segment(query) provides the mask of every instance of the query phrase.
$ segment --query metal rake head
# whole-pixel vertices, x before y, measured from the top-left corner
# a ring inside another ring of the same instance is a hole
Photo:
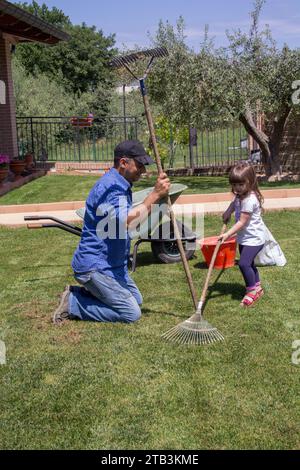
[[[198,319],[195,314],[192,317],[176,326],[162,335],[162,339],[163,338],[168,341],[173,342],[180,344],[192,344],[197,345],[210,344],[214,343],[218,341],[223,341],[224,339],[223,335],[214,327],[202,318]]]
[[[127,65],[127,66],[141,59],[147,58],[151,58],[162,57],[168,56],[168,52],[166,48],[164,47],[157,47],[159,48],[150,49],[136,52],[128,55],[116,57],[109,63],[110,66],[114,68],[119,68],[123,67]]]

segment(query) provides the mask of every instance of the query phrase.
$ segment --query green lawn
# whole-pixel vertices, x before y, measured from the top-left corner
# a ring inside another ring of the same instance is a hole
[[[239,449],[300,449],[299,367],[291,364],[292,342],[300,338],[299,304],[300,212],[266,213],[265,221],[280,242],[289,262],[285,268],[260,268],[266,294],[254,309],[243,310],[238,306],[243,293],[243,283],[237,267],[225,271],[211,291],[205,315],[225,336],[225,342],[203,347],[179,346],[163,342],[160,335],[192,314],[192,306],[181,265],[155,265],[147,244],[139,257],[139,267],[134,277],[144,296],[143,317],[136,325],[70,322],[58,328],[50,323],[51,313],[57,304],[58,296],[66,284],[73,282],[70,261],[78,239],[68,234],[51,230],[32,231],[0,228],[1,263],[0,318],[0,338],[7,346],[7,365],[0,365],[1,396],[0,405],[0,449]],[[197,288],[200,293],[206,272],[200,251],[190,264]],[[220,218],[210,216],[206,218],[205,235],[216,234],[220,228]]]
[[[37,179],[28,184],[8,193],[0,198],[0,205],[36,203],[85,200],[90,190],[99,177],[96,176],[51,175]],[[228,180],[226,177],[206,177],[172,177],[170,181],[184,184],[189,187],[184,194],[207,193],[224,192],[229,191]],[[283,188],[293,188],[300,187],[300,183],[293,183],[283,182],[281,183],[264,183],[260,186],[264,189]],[[154,185],[156,177],[144,178],[133,187],[136,191]]]

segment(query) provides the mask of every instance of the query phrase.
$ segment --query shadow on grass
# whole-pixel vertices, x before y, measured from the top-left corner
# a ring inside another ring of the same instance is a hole
[[[260,181],[259,184],[259,186],[263,187],[264,189],[268,189],[284,187],[292,188],[297,186],[297,182],[291,181],[278,181],[274,182]]]
[[[205,302],[203,308],[203,312],[206,306],[206,305],[210,299],[213,299],[230,295],[233,300],[240,300],[243,296],[245,292],[245,288],[242,284],[234,283],[227,283],[223,282],[223,283],[219,282],[221,277],[226,270],[220,270],[213,284],[208,287],[208,289]]]
[[[161,264],[153,256],[151,251],[147,252],[144,252],[138,253],[136,260],[136,269],[140,268],[138,267],[148,266],[152,264]],[[131,265],[129,265],[129,269],[131,269]]]
[[[27,283],[34,282],[45,281],[49,281],[53,279],[66,279],[66,275],[64,274],[60,275],[58,275],[39,278],[27,279],[22,282]]]
[[[53,263],[55,264],[45,265],[37,265],[39,266],[34,265],[30,266],[23,266],[19,269],[24,270],[30,270],[35,269],[35,270],[39,269],[48,268],[60,268],[60,267],[64,268],[68,268],[70,267],[70,263],[66,264],[59,264]]]
[[[196,266],[193,266],[197,269],[206,270],[208,270],[208,267],[206,263],[204,262],[200,262],[194,265]],[[235,260],[235,266],[238,265],[238,261],[240,260]],[[213,270],[215,271],[219,271],[223,272],[223,270],[217,269],[219,270],[215,269]],[[230,268],[226,268],[225,270],[230,269],[232,266]]]
[[[196,264],[195,265],[194,267],[195,269],[208,270],[208,267],[206,263],[204,262],[200,262]]]
[[[235,283],[215,283],[214,285],[209,288],[209,294],[208,292],[206,303],[210,298],[214,299],[219,297],[226,296],[230,295],[233,300],[241,300],[245,293],[245,288],[241,282],[241,284]]]
[[[159,310],[155,309],[157,310],[142,307],[141,309],[142,315],[148,316],[156,314],[161,314],[165,316],[179,318],[178,312],[176,313],[172,313],[171,311]],[[193,313],[192,311],[191,314]]]

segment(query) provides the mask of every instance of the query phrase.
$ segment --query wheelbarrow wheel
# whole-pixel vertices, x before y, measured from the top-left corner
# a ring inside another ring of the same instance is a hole
[[[152,252],[155,258],[159,261],[166,264],[177,263],[181,261],[180,253],[176,241],[152,241],[151,244]],[[185,252],[187,260],[189,260],[194,257],[195,250],[191,249],[187,249],[187,242],[183,242],[183,245]]]
[[[162,233],[168,233],[168,230],[170,230],[170,226],[168,222],[163,224],[157,229],[156,234],[156,239],[151,242],[152,253],[156,259],[163,263],[167,264],[172,263],[176,263],[181,261],[181,257],[176,240],[162,240],[160,241],[157,239],[162,238]],[[177,221],[178,227],[182,238],[188,238],[191,242],[195,240],[196,236],[193,232],[179,221]],[[191,259],[194,255],[195,251],[196,250],[191,248],[191,244],[186,241],[183,241],[183,245],[185,252],[187,260]],[[174,235],[173,231],[171,228],[170,238],[173,239]]]

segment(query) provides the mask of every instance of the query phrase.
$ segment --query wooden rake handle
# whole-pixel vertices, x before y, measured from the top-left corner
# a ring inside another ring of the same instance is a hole
[[[188,262],[186,257],[177,223],[174,212],[172,206],[171,200],[168,194],[167,202],[170,216],[174,231],[175,236],[183,265],[188,283],[193,301],[195,309],[197,308],[197,297],[196,292],[190,270]],[[163,171],[161,161],[157,144],[154,126],[148,98],[144,86],[143,80],[141,80],[140,83],[143,99],[145,111],[152,143],[154,151],[158,174],[161,174]]]
[[[216,258],[220,247],[222,242],[223,241],[219,240],[216,245],[210,263],[204,287],[202,293],[201,297],[200,302],[204,303],[206,296],[209,284],[210,279],[213,269]],[[227,226],[225,223],[222,228],[221,232],[219,236],[221,236],[225,233]]]

